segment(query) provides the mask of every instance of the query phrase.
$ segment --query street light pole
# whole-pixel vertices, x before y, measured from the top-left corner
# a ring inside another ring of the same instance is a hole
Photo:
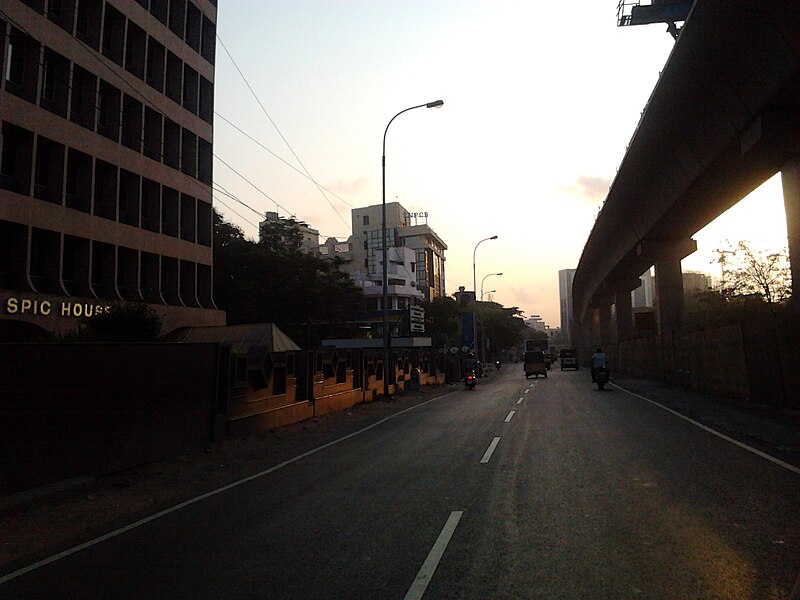
[[[382,159],[382,283],[383,287],[382,302],[383,348],[383,377],[384,399],[390,399],[388,377],[389,379],[390,332],[388,326],[388,274],[387,251],[386,208],[386,138],[390,124],[400,115],[411,110],[424,107],[429,108],[437,108],[443,106],[443,100],[438,100],[431,102],[407,108],[399,112],[388,122],[383,136]]]
[[[480,240],[476,245],[473,252],[473,292],[476,296],[475,312],[473,318],[473,345],[474,351],[478,351],[477,344],[477,291],[476,268],[476,252],[479,245],[485,241],[498,239],[498,235],[496,235]]]
[[[501,272],[497,273],[493,273],[489,274],[483,277],[481,285],[481,296],[480,298],[482,302],[484,293],[483,290],[483,285],[485,281],[486,278],[493,276],[501,276],[504,274]],[[490,293],[492,292],[488,292],[486,293]]]

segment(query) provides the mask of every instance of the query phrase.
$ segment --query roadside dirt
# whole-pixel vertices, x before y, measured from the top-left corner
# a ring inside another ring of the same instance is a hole
[[[53,496],[35,497],[0,512],[0,573],[10,572],[162,510],[262,471],[369,425],[400,411],[443,395],[454,388],[441,386],[420,393],[401,395],[391,402],[378,401],[359,405],[349,410],[331,414],[245,438],[226,439],[208,448],[188,451],[175,459],[146,464],[131,470],[98,478],[89,484]]]

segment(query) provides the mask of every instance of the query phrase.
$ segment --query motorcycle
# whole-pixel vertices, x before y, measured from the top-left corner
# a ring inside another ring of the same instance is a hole
[[[501,361],[499,360],[498,359],[495,363],[496,369],[499,370],[500,370],[501,366]]]
[[[474,390],[476,383],[476,375],[474,371],[468,371],[465,378],[465,388],[468,390]]]
[[[603,390],[605,386],[609,381],[610,375],[608,367],[600,367],[596,369],[595,375],[595,379],[597,386],[599,390]]]

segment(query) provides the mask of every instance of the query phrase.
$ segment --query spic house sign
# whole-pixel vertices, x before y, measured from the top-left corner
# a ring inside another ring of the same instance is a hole
[[[75,318],[88,317],[109,312],[112,304],[84,302],[67,300],[58,301],[54,300],[12,296],[5,299],[2,305],[4,314],[15,316],[33,316]]]

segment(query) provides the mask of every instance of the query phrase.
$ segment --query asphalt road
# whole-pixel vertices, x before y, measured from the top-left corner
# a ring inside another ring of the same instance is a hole
[[[491,382],[481,381],[475,391],[455,391],[398,413],[340,441],[273,468],[262,475],[26,572],[0,578],[0,598],[468,598],[787,598],[800,570],[800,474],[710,433],[652,403],[614,386],[600,393],[591,383],[587,371],[551,371],[548,379],[526,380],[518,365],[508,365]]]

